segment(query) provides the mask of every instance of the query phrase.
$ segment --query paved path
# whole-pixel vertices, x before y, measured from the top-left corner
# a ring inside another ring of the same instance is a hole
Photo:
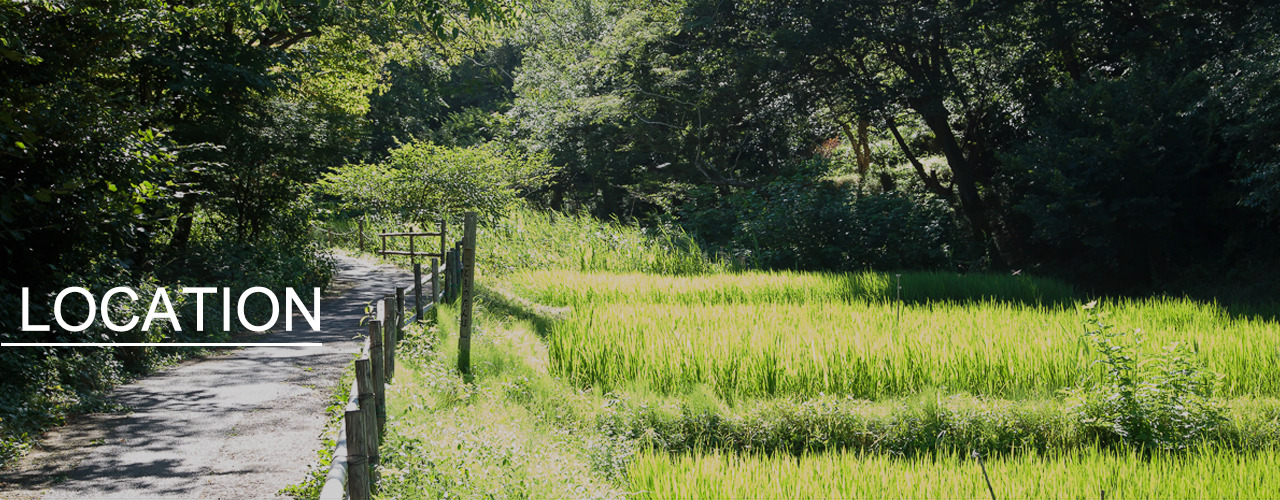
[[[411,272],[339,255],[335,283],[321,304],[321,331],[311,331],[306,322],[295,316],[294,325],[307,331],[273,333],[259,342],[323,342],[323,347],[244,348],[189,362],[115,389],[114,400],[134,410],[130,413],[86,415],[48,433],[37,448],[15,466],[0,472],[0,498],[269,498],[283,487],[302,481],[314,461],[334,385],[360,345],[352,338],[361,331],[358,323],[368,302],[413,281]]]

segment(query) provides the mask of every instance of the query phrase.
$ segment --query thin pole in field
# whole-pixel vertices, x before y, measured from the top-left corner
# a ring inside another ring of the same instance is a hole
[[[896,324],[901,324],[902,320],[902,274],[896,274],[897,278],[897,317]]]
[[[972,452],[972,455],[978,462],[982,471],[985,482],[992,500],[996,500],[993,488],[990,482],[989,477],[985,468],[985,465],[980,454],[976,450]]]

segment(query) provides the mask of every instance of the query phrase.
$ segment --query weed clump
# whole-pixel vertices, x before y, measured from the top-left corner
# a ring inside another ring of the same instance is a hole
[[[1096,309],[1096,301],[1085,305],[1087,317],[1084,337],[1101,358],[1094,362],[1104,368],[1100,381],[1088,386],[1068,391],[1068,411],[1077,415],[1083,427],[1104,442],[1118,441],[1146,448],[1169,451],[1187,449],[1216,434],[1227,421],[1225,405],[1213,396],[1215,383],[1222,377],[1206,369],[1194,356],[1194,352],[1184,343],[1174,342],[1144,361],[1138,359],[1137,351],[1144,339],[1141,330],[1117,331],[1104,321],[1105,315]]]

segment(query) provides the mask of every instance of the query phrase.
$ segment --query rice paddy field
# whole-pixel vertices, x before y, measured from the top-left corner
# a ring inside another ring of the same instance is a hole
[[[456,310],[443,305],[437,324],[414,334],[428,340],[404,365],[423,376],[398,378],[392,401],[394,453],[387,454],[381,497],[848,498],[1253,498],[1280,493],[1280,328],[1275,318],[1239,314],[1224,306],[1177,297],[1092,299],[1057,281],[1022,276],[891,273],[735,272],[688,257],[678,265],[630,257],[603,245],[569,262],[500,267],[481,282],[474,380],[463,382],[453,370]],[[1114,383],[1115,362],[1154,376],[1134,387],[1156,394],[1132,406],[1097,388]],[[1212,380],[1212,395],[1188,397],[1186,375],[1204,369]],[[534,256],[546,235],[512,226],[508,232],[529,240],[509,252]],[[1089,394],[1104,394],[1093,414],[1080,409]],[[1106,328],[1102,337],[1085,335],[1100,313]],[[1115,351],[1111,366],[1101,362],[1100,346]],[[1192,414],[1209,408],[1206,418],[1184,418],[1167,412]],[[1159,440],[1127,433],[1163,431]],[[1143,372],[1175,358],[1169,369]],[[1151,427],[1132,424],[1149,418]]]
[[[651,444],[631,458],[625,477],[625,489],[647,498],[991,498],[1129,498],[1237,498],[1280,492],[1274,469],[1279,469],[1280,326],[1274,318],[1234,314],[1221,305],[1182,298],[1101,299],[1086,309],[1082,296],[1062,283],[1029,277],[937,274],[748,272],[669,276],[651,274],[553,270],[517,272],[503,280],[510,292],[555,313],[539,323],[552,373],[574,386],[598,391],[649,391],[682,401],[664,417],[643,408],[625,424],[610,422],[602,426]],[[1069,390],[1102,384],[1105,377],[1097,346],[1085,337],[1086,321],[1100,312],[1110,342],[1131,347],[1136,370],[1176,344],[1216,377],[1213,396],[1230,410],[1224,429],[1176,451],[1138,449],[1120,439],[1103,444],[1069,408]],[[718,410],[690,410],[691,398],[708,391],[721,402]],[[971,452],[985,452],[987,478]],[[753,408],[735,416],[723,406]],[[926,393],[924,407],[910,401]]]
[[[1082,337],[1085,316],[1066,286],[1047,280],[987,276],[963,277],[926,273],[902,275],[902,300],[897,299],[897,276],[879,274],[741,273],[688,277],[548,271],[514,275],[511,286],[538,303],[571,308],[563,319],[551,323],[546,333],[553,367],[576,384],[609,388],[641,383],[662,393],[679,393],[701,384],[725,398],[838,395],[870,399],[901,396],[932,388],[1005,398],[1051,396],[1069,388],[1098,381],[1102,371],[1095,366],[1096,352]],[[1271,319],[1233,316],[1220,306],[1179,298],[1104,300],[1098,306],[1115,331],[1139,331],[1143,340],[1138,353],[1153,353],[1176,342],[1187,346],[1208,369],[1221,375],[1218,390],[1222,396],[1280,396],[1280,325]]]

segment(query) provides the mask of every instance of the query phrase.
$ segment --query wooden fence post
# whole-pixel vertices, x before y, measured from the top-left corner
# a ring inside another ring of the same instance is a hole
[[[370,343],[369,356],[371,360],[375,408],[376,431],[379,437],[382,435],[385,424],[385,361],[382,342],[383,338],[382,322],[374,320],[369,322],[369,335]]]
[[[460,297],[463,261],[462,258],[461,246],[459,242],[455,242],[455,246],[453,251],[454,255],[454,266],[451,289],[452,301],[456,304]]]
[[[358,395],[357,401],[364,421],[362,428],[361,441],[364,445],[363,449],[357,448],[362,455],[366,457],[367,465],[377,464],[379,456],[377,444],[376,411],[376,400],[370,359],[363,358],[355,361],[355,372]],[[349,439],[348,447],[352,446]]]
[[[442,218],[439,222],[440,244],[439,246],[440,250],[441,258],[443,261],[446,248],[446,221]]]
[[[447,304],[452,302],[452,298],[451,294],[453,283],[453,272],[456,268],[454,261],[454,251],[451,249],[445,251],[445,264],[444,277],[442,295],[442,301]]]
[[[358,219],[359,245],[359,249],[362,253],[365,249],[364,226],[363,217]]]
[[[350,404],[344,414],[346,424],[347,454],[348,471],[347,476],[347,490],[350,500],[369,500],[371,496],[368,458],[366,454],[366,440],[367,432],[365,428],[366,418],[359,409],[352,410]]]
[[[398,315],[394,340],[397,344],[403,333],[403,328],[407,322],[407,316],[405,307],[406,299],[405,293],[406,293],[405,287],[396,287],[396,309]]]
[[[431,303],[437,303],[441,300],[439,284],[439,261],[435,258],[431,258],[431,288],[432,294]]]
[[[452,288],[453,300],[455,303],[460,299],[461,285],[463,274],[464,261],[462,257],[461,242],[455,242],[454,256],[455,264],[454,279]]]
[[[405,305],[406,300],[405,291],[406,293],[405,287],[396,287],[396,305],[397,317],[395,341],[398,342],[402,335],[403,331],[403,327],[406,322]]]
[[[459,371],[465,375],[471,375],[470,356],[472,325],[473,286],[476,240],[476,223],[477,213],[466,211],[465,215],[461,273],[460,294],[459,351],[458,365]]]
[[[384,325],[384,350],[385,362],[384,366],[386,383],[390,383],[394,377],[395,367],[394,359],[395,345],[399,336],[399,330],[402,320],[404,296],[402,287],[397,287],[395,296],[387,296],[386,301],[389,305],[389,316],[387,321]]]
[[[465,270],[465,263],[463,257],[463,245],[461,240],[455,242],[455,260],[458,264],[456,268],[453,295],[454,293],[454,301],[459,300],[461,293],[461,287]]]
[[[421,265],[416,263],[413,267],[414,271],[414,280],[415,284],[414,291],[414,322],[421,323],[423,314],[422,291],[424,284],[422,280]]]

